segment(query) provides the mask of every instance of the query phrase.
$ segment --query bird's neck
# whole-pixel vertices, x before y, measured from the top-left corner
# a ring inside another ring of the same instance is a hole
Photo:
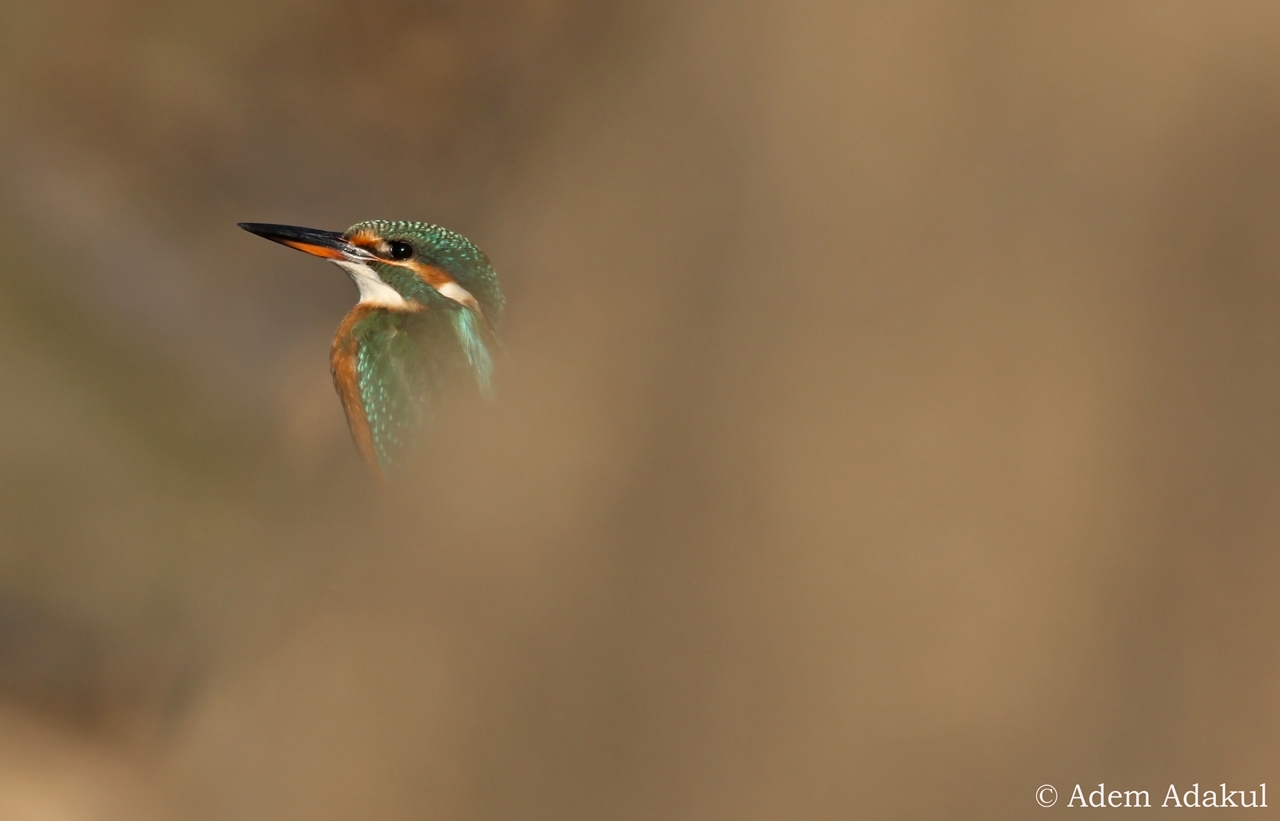
[[[360,305],[387,308],[393,310],[411,310],[411,305],[401,294],[381,279],[373,269],[364,263],[346,260],[331,260],[347,273],[358,288]]]

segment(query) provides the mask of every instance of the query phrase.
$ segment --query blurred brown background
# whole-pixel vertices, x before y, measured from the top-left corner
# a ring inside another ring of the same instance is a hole
[[[186,2],[15,0],[0,12],[0,821],[443,819],[785,819],[1043,817],[1033,798],[1040,783],[1149,789],[1157,803],[1169,783],[1280,788],[1276,647],[1280,468],[1280,8],[1269,2],[584,2],[580,0],[367,0]],[[328,379],[327,344],[355,291],[340,271],[237,231],[241,219],[338,229],[371,217],[436,220],[469,235],[493,257],[510,297],[499,402],[452,405],[419,472],[386,494],[365,482]]]

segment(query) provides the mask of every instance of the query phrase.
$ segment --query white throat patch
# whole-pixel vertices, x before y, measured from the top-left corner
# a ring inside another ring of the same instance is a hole
[[[380,279],[374,270],[364,263],[342,260],[331,260],[337,265],[345,270],[356,285],[359,292],[359,304],[367,304],[379,307],[408,309],[409,304],[396,290]]]

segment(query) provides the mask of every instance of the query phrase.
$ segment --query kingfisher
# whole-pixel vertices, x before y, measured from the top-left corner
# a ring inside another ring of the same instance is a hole
[[[484,253],[464,236],[442,227],[422,222],[371,220],[357,223],[341,233],[279,224],[239,223],[240,228],[283,245],[332,261],[347,273],[358,289],[359,300],[339,325],[330,350],[331,373],[355,446],[372,474],[380,480],[400,463],[428,422],[441,393],[453,386],[468,385],[491,397],[498,328],[505,302],[495,271]]]

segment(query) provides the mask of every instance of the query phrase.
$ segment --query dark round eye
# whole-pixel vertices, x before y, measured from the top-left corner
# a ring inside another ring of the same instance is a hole
[[[388,255],[393,260],[404,260],[414,256],[415,251],[413,247],[410,243],[402,241],[392,241],[388,243]]]

